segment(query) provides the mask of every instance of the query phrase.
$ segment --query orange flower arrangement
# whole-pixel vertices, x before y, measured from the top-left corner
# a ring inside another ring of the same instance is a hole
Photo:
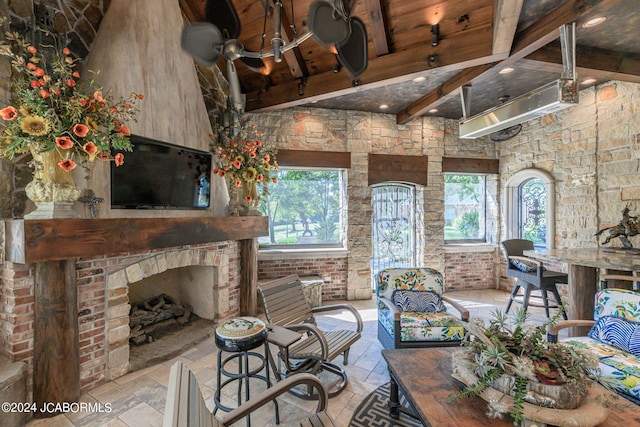
[[[6,32],[6,41],[0,42],[0,55],[10,58],[13,71],[13,76],[10,86],[13,92],[13,103],[0,110],[0,156],[12,160],[18,155],[34,150],[38,152],[58,151],[62,160],[57,164],[66,171],[70,171],[79,164],[85,166],[96,159],[111,160],[111,148],[131,152],[130,131],[124,122],[134,120],[137,110],[134,106],[135,102],[143,99],[143,95],[132,93],[129,99],[109,100],[92,81],[80,85],[80,73],[76,70],[77,62],[66,47],[58,50],[51,46],[34,46],[17,33]],[[124,163],[124,156],[120,153],[113,159],[118,166]]]
[[[262,134],[258,132],[255,124],[248,127],[244,124],[240,113],[229,107],[223,114],[233,118],[234,124],[230,126],[218,125],[216,134],[211,149],[218,157],[218,167],[213,170],[214,174],[227,178],[228,185],[250,188],[255,184],[261,186],[263,196],[268,195],[268,184],[276,182],[275,172],[279,169],[275,157],[277,150],[272,146],[261,141]],[[251,205],[257,202],[258,194],[252,191],[245,191],[245,205]]]

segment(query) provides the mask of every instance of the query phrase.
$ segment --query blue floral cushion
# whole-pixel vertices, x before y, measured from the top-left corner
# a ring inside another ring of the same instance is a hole
[[[394,290],[392,294],[392,300],[397,307],[402,311],[419,312],[445,312],[446,308],[443,303],[439,294],[433,291],[398,290]]]
[[[589,337],[603,343],[613,346],[636,356],[640,356],[640,323],[631,321],[624,318],[612,316],[601,316],[588,334]]]
[[[518,260],[510,260],[511,265],[515,268],[521,271],[529,273],[532,272],[536,272],[537,270],[537,266]]]

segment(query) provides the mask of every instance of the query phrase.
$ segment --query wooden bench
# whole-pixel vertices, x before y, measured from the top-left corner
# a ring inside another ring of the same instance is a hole
[[[268,389],[226,414],[220,419],[216,418],[207,407],[194,374],[187,366],[178,360],[171,368],[163,423],[163,427],[221,427],[228,426],[240,420],[255,410],[296,386],[303,384],[309,387],[315,387],[318,391],[319,399],[315,414],[300,422],[302,427],[337,426],[334,422],[325,412],[328,401],[327,392],[323,385],[313,374],[299,374],[292,376]]]

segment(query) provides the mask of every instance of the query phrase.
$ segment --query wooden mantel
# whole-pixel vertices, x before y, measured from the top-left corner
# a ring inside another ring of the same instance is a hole
[[[75,219],[21,220],[6,220],[5,260],[23,264],[48,261],[90,257],[187,245],[233,240],[243,240],[268,235],[268,218],[263,216],[240,216],[234,217],[162,218]]]
[[[268,235],[268,218],[260,216],[237,217],[97,219],[5,220],[5,261],[24,264],[34,264],[34,333],[33,400],[39,409],[47,402],[77,402],[80,397],[80,375],[78,308],[76,279],[76,259],[189,245],[226,241],[240,241],[241,274],[240,283],[240,314],[257,315],[257,237]],[[38,418],[54,416],[52,412],[34,414]]]

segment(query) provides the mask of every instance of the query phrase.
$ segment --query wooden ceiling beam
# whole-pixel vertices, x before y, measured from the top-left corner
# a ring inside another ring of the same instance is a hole
[[[477,77],[493,67],[496,63],[490,63],[468,68],[459,73],[409,106],[398,113],[396,119],[398,124],[406,123],[426,113],[431,109],[435,108],[444,101],[446,97],[456,91],[461,87],[469,83]]]
[[[589,77],[601,80],[616,80],[636,83],[640,83],[640,56],[621,55],[618,52],[588,47],[577,46],[576,51],[576,63],[577,73],[580,79]],[[521,62],[527,68],[543,69],[559,73],[563,70],[561,47],[559,43],[552,43],[525,57]]]
[[[365,3],[369,20],[369,29],[373,42],[376,54],[377,57],[389,54],[389,45],[388,41],[389,39],[384,16],[383,8],[380,0],[365,0]]]
[[[524,0],[495,0],[494,11],[494,17],[493,54],[510,53],[516,31],[519,18]]]
[[[552,42],[559,37],[559,29],[562,25],[577,21],[595,11],[604,12],[622,0],[578,0],[576,1],[566,1],[541,19],[520,33],[515,39],[510,56],[502,61],[498,66],[503,67],[512,65],[519,60]],[[396,121],[400,124],[405,123],[418,116],[415,111],[421,111],[425,112],[441,103],[446,95],[456,92],[462,86],[470,82],[468,77],[456,75],[449,80],[397,114]],[[491,66],[479,74],[480,68],[468,71],[462,71],[474,75],[473,79],[480,78],[490,71]],[[442,91],[442,87],[451,87],[447,94]]]
[[[300,48],[296,46],[283,54],[285,60],[294,78],[308,77],[309,73]],[[281,15],[281,37],[287,44],[295,38],[290,20],[283,8]]]
[[[566,1],[532,25],[520,33],[515,39],[510,56],[506,61],[514,62],[532,53],[559,38],[559,28],[563,25],[574,22],[578,25],[582,18],[595,12],[603,13],[623,0],[578,0],[574,1]]]
[[[411,49],[389,54],[370,60],[367,70],[354,83],[343,74],[336,75],[332,70],[314,75],[306,79],[275,85],[265,93],[247,94],[247,111],[265,111],[305,104],[315,100],[321,100],[411,80],[417,74],[432,69],[440,69],[445,72],[458,70],[497,61],[503,58],[491,55],[492,28],[487,26],[459,33],[455,36],[443,39],[437,47],[431,47],[427,40],[417,44]]]

